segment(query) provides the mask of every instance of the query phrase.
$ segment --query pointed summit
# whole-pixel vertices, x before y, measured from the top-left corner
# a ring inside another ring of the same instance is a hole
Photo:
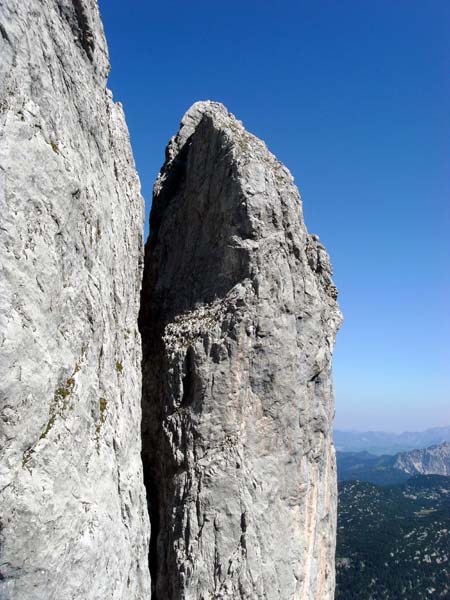
[[[334,595],[334,559],[336,504],[335,462],[331,436],[334,408],[331,374],[331,359],[335,335],[341,321],[328,255],[316,236],[309,236],[304,224],[300,197],[289,171],[223,105],[213,102],[195,103],[182,119],[180,130],[169,142],[165,163],[155,184],[150,236],[147,244],[140,321],[143,343],[143,457],[152,526],[150,561],[155,598],[171,600],[186,598],[258,599],[317,598],[331,600]]]

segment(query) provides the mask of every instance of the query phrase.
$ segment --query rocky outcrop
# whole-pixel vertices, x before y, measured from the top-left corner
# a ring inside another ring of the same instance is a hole
[[[149,529],[140,457],[140,339],[137,322],[141,278],[143,206],[122,110],[105,87],[109,68],[107,50],[95,0],[10,0],[0,3],[0,262],[2,270],[0,292],[0,445],[0,572],[0,599],[5,600],[81,599],[149,599],[149,580],[147,562]]]
[[[152,529],[150,556],[154,600],[259,599],[333,599],[336,502],[335,461],[331,435],[334,408],[331,374],[331,357],[336,331],[341,321],[328,255],[316,236],[308,235],[303,220],[300,198],[289,171],[219,103],[196,103],[184,116],[179,133],[169,142],[165,163],[155,185],[150,237],[147,243],[140,323],[143,340],[143,457]]]
[[[402,471],[408,474],[414,475],[418,474],[427,475],[437,474],[436,475],[450,476],[450,442],[446,442],[424,449],[419,449],[399,454],[395,457],[394,468]]]
[[[316,236],[309,236],[304,226],[299,196],[289,172],[223,106],[210,102],[194,104],[168,147],[166,162],[156,183],[140,316],[143,343],[142,430],[141,425],[141,340],[137,325],[143,256],[142,240],[143,206],[123,114],[105,87],[110,63],[95,0],[11,0],[0,4],[0,263],[3,270],[0,291],[0,600],[89,600],[332,599],[336,502],[335,461],[331,438],[333,407],[331,356],[340,317],[328,256]],[[149,547],[149,512],[153,532]],[[140,457],[142,434],[144,470]]]

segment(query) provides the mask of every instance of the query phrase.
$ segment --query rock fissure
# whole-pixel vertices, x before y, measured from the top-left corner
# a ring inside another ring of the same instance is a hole
[[[80,42],[88,57],[92,62],[95,46],[94,35],[89,23],[89,17],[87,8],[82,0],[73,0],[73,4],[75,11],[79,32]]]

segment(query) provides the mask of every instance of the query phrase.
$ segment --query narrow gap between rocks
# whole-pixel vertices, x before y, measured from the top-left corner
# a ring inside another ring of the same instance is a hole
[[[144,468],[143,472],[144,478],[144,484],[147,496],[147,505],[151,528],[151,532],[149,550],[148,563],[151,579],[152,591],[151,600],[158,600],[156,589],[157,574],[158,566],[158,555],[157,548],[160,522],[159,515],[158,492],[154,477],[151,474],[145,460],[143,460]]]

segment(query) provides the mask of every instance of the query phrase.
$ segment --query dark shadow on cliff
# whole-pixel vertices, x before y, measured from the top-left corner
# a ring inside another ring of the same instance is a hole
[[[253,236],[235,167],[229,140],[213,126],[209,118],[204,117],[174,157],[166,161],[156,185],[150,219],[150,235],[146,244],[139,324],[142,341],[142,457],[151,531],[149,565],[152,581],[152,600],[165,600],[179,595],[183,585],[169,569],[174,560],[172,532],[169,521],[181,507],[173,506],[173,482],[175,474],[185,467],[175,461],[167,430],[168,417],[181,407],[185,414],[185,429],[190,430],[192,414],[201,409],[195,365],[195,354],[191,348],[187,349],[181,378],[183,390],[179,408],[168,404],[173,394],[168,390],[166,349],[163,341],[166,325],[175,321],[177,317],[225,296],[235,285],[250,276],[248,250],[239,245],[239,241]],[[185,441],[180,439],[176,441],[182,455]]]

